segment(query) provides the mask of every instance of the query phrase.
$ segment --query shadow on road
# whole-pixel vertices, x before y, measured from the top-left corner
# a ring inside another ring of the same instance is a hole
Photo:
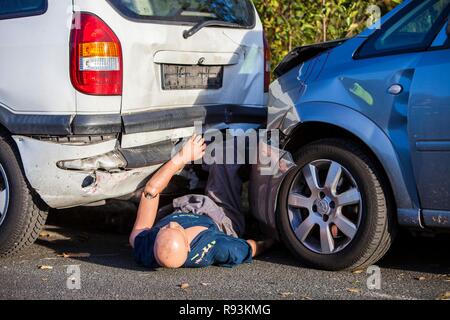
[[[49,248],[57,255],[68,254],[72,254],[76,255],[72,259],[83,261],[87,263],[102,265],[115,268],[146,272],[149,270],[142,268],[133,261],[132,250],[128,242],[128,236],[133,224],[136,213],[136,205],[128,202],[112,202],[106,206],[98,207],[84,207],[62,210],[51,210],[47,221],[47,225],[43,234],[37,241],[36,244]],[[76,254],[85,255],[90,255],[87,257],[77,257]]]
[[[379,264],[382,268],[405,270],[438,274],[441,273],[450,273],[450,257],[449,253],[450,239],[450,234],[439,234],[432,237],[428,236],[421,236],[415,237],[404,231],[398,235],[392,248],[385,257]]]
[[[36,243],[52,250],[57,254],[68,253],[90,253],[88,258],[74,258],[90,263],[116,268],[145,272],[150,271],[139,266],[134,262],[131,248],[128,243],[128,235],[135,217],[136,208],[135,204],[118,202],[105,207],[91,208],[81,208],[50,212],[46,232],[54,233],[59,236],[47,239],[41,237]],[[438,274],[450,274],[450,257],[447,252],[450,242],[450,234],[444,234],[428,237],[422,236],[416,237],[404,231],[399,233],[390,251],[378,264],[382,268]],[[275,264],[303,267],[283,246],[279,244],[272,250],[256,259]]]
[[[48,239],[42,238],[38,239],[36,244],[47,248],[53,251],[55,255],[70,255],[71,259],[85,262],[86,263],[106,266],[112,268],[123,269],[137,271],[148,272],[149,270],[141,267],[134,262],[131,248],[127,242],[127,237],[116,232],[111,235],[111,232],[103,232],[99,231],[94,233],[91,231],[87,232],[80,228],[72,229],[64,228],[57,226],[48,226],[44,231],[52,234]]]
[[[442,234],[431,237],[419,236],[413,236],[409,233],[403,230],[397,237],[391,248],[384,258],[376,264],[385,269],[396,269],[406,271],[420,272],[436,274],[446,274],[450,273],[450,257],[448,253],[450,242],[450,234]],[[278,248],[258,259],[267,262],[302,267],[301,263],[297,261],[289,251],[280,244]]]

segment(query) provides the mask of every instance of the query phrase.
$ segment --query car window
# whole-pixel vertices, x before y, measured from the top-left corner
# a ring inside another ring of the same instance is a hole
[[[210,20],[218,20],[241,25],[244,27],[250,27],[254,25],[254,12],[253,7],[249,0],[108,0],[112,5],[123,14],[131,18],[138,19],[155,20],[177,22],[190,22],[195,23]]]
[[[47,0],[0,0],[0,19],[10,18],[40,14],[46,11],[47,7]]]
[[[389,21],[365,43],[358,53],[358,57],[366,57],[386,54],[406,52],[414,50],[423,50],[428,48],[441,28],[447,17],[450,7],[450,0],[430,0],[418,1],[416,0],[400,12]]]

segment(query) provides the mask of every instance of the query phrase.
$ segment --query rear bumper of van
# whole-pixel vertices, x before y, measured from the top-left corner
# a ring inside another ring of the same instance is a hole
[[[0,107],[0,121],[12,134],[29,135],[53,135],[57,136],[78,135],[102,135],[119,133],[128,134],[143,132],[152,132],[193,126],[195,122],[200,122],[206,126],[218,124],[248,123],[264,125],[267,120],[267,108],[262,106],[218,105],[211,105],[207,106],[198,106],[152,110],[143,112],[126,114],[53,115],[16,114]]]
[[[171,157],[176,143],[182,138],[194,133],[194,124],[202,124],[204,129],[251,125],[255,127],[264,126],[267,118],[266,108],[261,107],[226,106],[193,107],[154,111],[118,116],[109,115],[55,116],[26,116],[4,123],[11,132],[19,150],[25,172],[31,186],[51,208],[65,208],[91,204],[130,195],[144,186],[149,176]]]

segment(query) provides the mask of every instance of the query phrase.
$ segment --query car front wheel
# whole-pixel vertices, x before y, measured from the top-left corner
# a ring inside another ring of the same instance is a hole
[[[395,225],[388,201],[389,195],[387,185],[380,170],[367,152],[351,141],[342,139],[328,139],[315,142],[300,149],[294,156],[299,169],[290,173],[281,189],[279,199],[278,226],[281,238],[288,247],[302,262],[311,267],[328,270],[351,270],[371,265],[377,262],[388,250],[395,234]]]

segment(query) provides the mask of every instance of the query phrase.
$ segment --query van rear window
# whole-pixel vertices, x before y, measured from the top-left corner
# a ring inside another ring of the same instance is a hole
[[[43,14],[47,9],[47,0],[0,0],[0,19],[6,19],[24,17],[38,15]]]
[[[221,21],[232,24],[237,24],[243,27],[248,28],[253,26],[255,22],[255,18],[253,6],[249,0],[109,0],[110,3],[120,12],[127,17],[139,20],[154,20],[163,22],[184,23],[196,23],[211,20]]]

